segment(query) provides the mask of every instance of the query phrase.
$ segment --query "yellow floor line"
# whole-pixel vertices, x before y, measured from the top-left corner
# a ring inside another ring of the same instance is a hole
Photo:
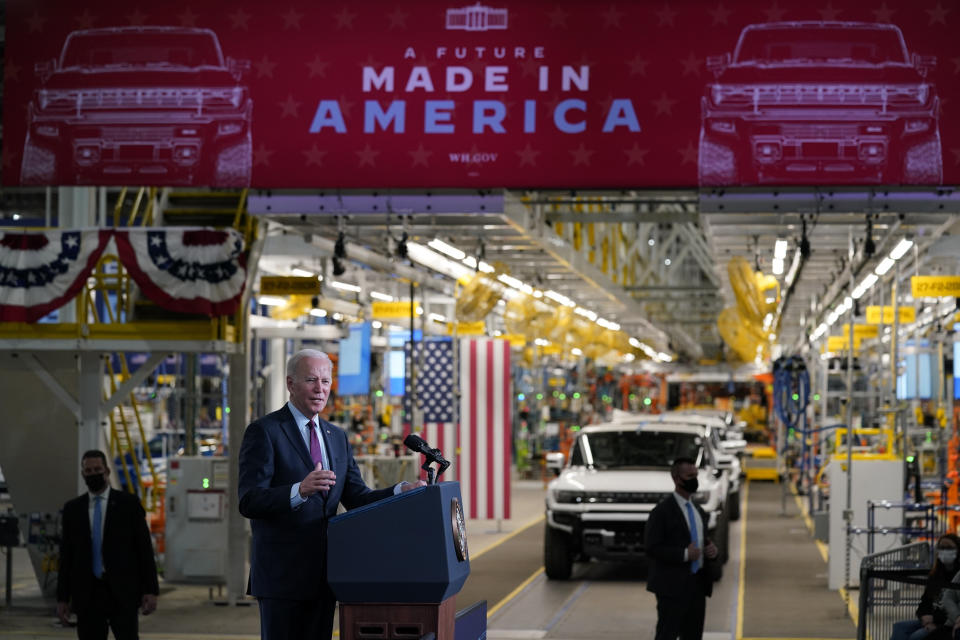
[[[749,479],[744,484],[740,523],[741,527],[740,554],[740,561],[738,583],[738,605],[736,629],[736,640],[743,640],[744,593],[745,589],[745,575],[747,512],[748,498],[750,483]]]
[[[497,611],[505,605],[518,594],[535,579],[545,571],[544,567],[541,567],[526,579],[505,597],[490,609],[487,611],[487,619],[491,618]]]
[[[492,543],[478,552],[471,553],[469,558],[474,559],[480,556],[494,548],[504,543],[530,528],[544,521],[546,515],[540,515],[535,519],[516,530],[508,534],[499,540]]]

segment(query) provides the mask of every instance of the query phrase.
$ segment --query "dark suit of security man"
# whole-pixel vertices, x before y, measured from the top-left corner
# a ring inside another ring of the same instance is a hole
[[[340,502],[349,510],[425,484],[401,483],[391,488],[373,490],[365,485],[344,430],[318,417],[328,399],[332,383],[332,363],[327,355],[317,350],[303,350],[291,356],[287,364],[286,384],[291,398],[284,407],[251,423],[246,429],[239,453],[239,512],[251,520],[252,546],[248,592],[259,600],[262,640],[322,640],[331,638],[336,600],[326,581],[327,520],[335,515]]]
[[[656,595],[658,616],[655,640],[701,640],[703,634],[706,598],[712,594],[711,562],[717,562],[718,551],[713,542],[705,538],[707,515],[691,498],[697,489],[697,467],[692,459],[678,457],[671,466],[671,476],[675,484],[675,491],[656,506],[651,513],[645,527],[645,545],[649,563],[647,589]]]
[[[152,544],[143,509],[137,496],[109,488],[108,481],[110,470],[104,453],[98,449],[85,452],[81,461],[82,474],[89,491],[65,503],[62,514],[62,531],[57,588],[57,614],[66,625],[71,607],[77,616],[77,633],[80,640],[106,640],[110,628],[117,640],[136,640],[138,636],[138,607],[145,616],[157,607],[158,581]],[[95,547],[94,539],[99,536],[100,544]]]

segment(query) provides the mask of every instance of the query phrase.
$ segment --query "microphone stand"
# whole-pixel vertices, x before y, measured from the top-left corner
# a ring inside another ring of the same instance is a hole
[[[439,449],[431,449],[432,455],[425,455],[425,461],[421,468],[426,471],[427,477],[427,484],[432,485],[439,481],[439,476],[449,467],[451,463],[443,458]],[[430,465],[437,462],[438,468],[434,476],[434,470]]]

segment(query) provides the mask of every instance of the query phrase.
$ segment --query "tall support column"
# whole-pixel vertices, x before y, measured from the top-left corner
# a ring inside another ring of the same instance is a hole
[[[271,412],[280,409],[286,401],[287,393],[285,380],[286,356],[286,338],[271,338],[268,343],[270,367],[266,382],[265,413]]]
[[[76,229],[96,226],[96,190],[91,187],[58,187],[58,226],[63,229]],[[73,323],[78,321],[76,308],[76,304],[66,304],[59,309],[59,320],[63,323]],[[98,400],[100,396],[96,394],[94,398]]]
[[[80,416],[77,433],[79,454],[92,449],[98,449],[105,452],[109,461],[111,457],[105,433],[102,427],[102,417],[100,411],[103,388],[103,362],[101,354],[82,351],[76,354],[79,378],[77,394],[80,406]],[[77,494],[87,491],[82,479],[78,474],[77,479]],[[111,476],[116,479],[120,477],[116,471]],[[80,464],[79,458],[75,463]]]
[[[229,483],[232,493],[228,498],[229,507],[227,516],[228,524],[227,596],[228,604],[233,605],[243,599],[246,589],[246,569],[248,550],[246,521],[239,512],[238,506],[239,464],[239,452],[245,428],[249,421],[250,389],[251,370],[248,354],[245,349],[240,353],[229,355],[229,415],[224,417],[229,419],[229,439],[227,446],[229,461]],[[242,344],[249,344],[248,340]]]

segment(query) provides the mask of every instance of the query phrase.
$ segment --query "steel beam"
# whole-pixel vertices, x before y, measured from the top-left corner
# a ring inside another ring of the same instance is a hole
[[[148,377],[165,358],[170,351],[152,353],[149,358],[131,374],[115,391],[110,398],[101,403],[100,411],[103,415],[107,414],[120,404],[131,391]]]

